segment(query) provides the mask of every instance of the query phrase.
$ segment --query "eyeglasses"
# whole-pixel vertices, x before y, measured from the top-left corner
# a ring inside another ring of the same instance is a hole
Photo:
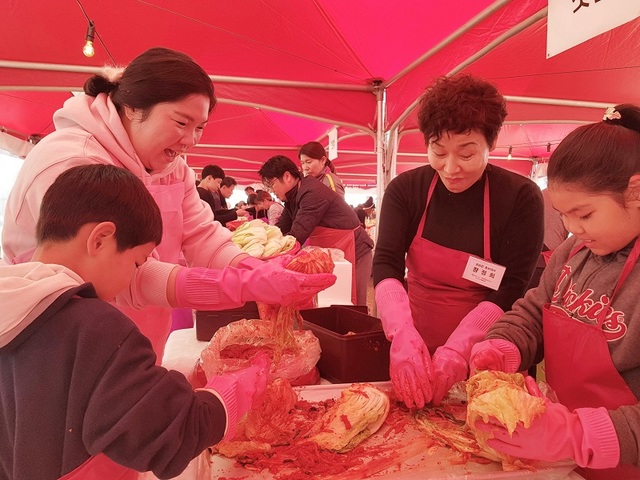
[[[267,191],[272,192],[273,192],[273,188],[274,184],[277,179],[278,178],[274,178],[269,180],[263,179],[262,182]]]

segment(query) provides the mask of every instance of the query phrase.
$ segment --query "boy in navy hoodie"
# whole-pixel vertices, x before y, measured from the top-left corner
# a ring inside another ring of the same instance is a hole
[[[132,275],[162,240],[162,220],[158,207],[142,182],[127,170],[108,165],[75,166],[61,174],[44,195],[37,226],[37,248],[30,263],[0,266],[0,401],[0,479],[33,480],[88,478],[134,479],[139,471],[152,470],[160,479],[176,476],[205,448],[233,435],[237,421],[266,387],[267,360],[259,357],[250,368],[212,378],[203,390],[194,392],[182,374],[155,365],[156,357],[151,344],[130,319],[108,302],[129,285]]]

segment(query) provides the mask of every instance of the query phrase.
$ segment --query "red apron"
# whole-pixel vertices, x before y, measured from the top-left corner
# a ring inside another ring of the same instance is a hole
[[[623,405],[635,405],[638,400],[613,364],[602,326],[609,308],[604,308],[599,315],[598,324],[593,325],[572,319],[563,312],[551,309],[548,304],[543,307],[543,329],[546,379],[557,395],[560,402],[571,410],[586,407],[604,407],[608,409],[615,409]],[[626,465],[613,469],[598,470],[586,469],[577,469],[581,474],[590,480],[619,479],[640,479],[640,470],[630,465]],[[640,252],[640,237],[636,242],[627,260],[607,305],[612,303],[613,298],[634,267]],[[576,254],[585,245],[580,245],[571,252],[569,258]]]
[[[325,227],[317,226],[313,230],[304,245],[313,246],[317,246],[325,248],[337,248],[344,252],[345,259],[352,264],[352,293],[351,297],[353,305],[357,305],[356,286],[356,261],[355,238],[355,232],[358,228],[351,230],[334,229]]]
[[[65,475],[59,478],[59,480],[136,480],[138,477],[138,472],[116,463],[104,454],[99,454],[90,458],[77,468]]]
[[[179,264],[182,247],[182,235],[184,227],[184,221],[182,211],[182,203],[184,196],[184,181],[169,185],[145,185],[160,208],[163,225],[163,234],[161,244],[156,248],[160,261]],[[157,357],[156,363],[160,365],[162,361],[165,345],[171,330],[172,320],[170,308],[155,306],[147,307],[141,310],[125,306],[116,306],[131,319],[139,329],[151,342]]]
[[[422,237],[428,208],[431,198],[439,177],[435,174],[429,189],[425,210],[419,224],[417,232],[408,250],[406,260],[408,271],[407,275],[408,293],[414,324],[424,340],[432,355],[436,348],[443,345],[465,315],[483,301],[491,290],[462,277],[470,255],[469,253],[448,248],[432,242]],[[483,227],[484,259],[490,262],[490,232],[489,179],[485,176],[483,211]]]

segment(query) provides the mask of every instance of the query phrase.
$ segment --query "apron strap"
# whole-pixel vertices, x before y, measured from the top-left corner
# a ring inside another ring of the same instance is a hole
[[[490,236],[490,208],[489,185],[489,181],[488,174],[485,173],[485,182],[483,200],[483,234],[484,256],[485,260],[491,261]]]
[[[616,284],[612,293],[608,300],[607,307],[611,305],[615,296],[628,277],[635,265],[640,255],[640,236],[637,237],[630,253],[624,265],[621,273],[616,282]],[[601,327],[605,321],[608,308],[603,308],[601,312],[598,316],[598,326]],[[567,261],[583,248],[586,246],[583,242],[574,247],[569,256]]]
[[[330,187],[335,193],[336,191],[335,183],[330,173],[327,173],[326,176],[328,178],[330,185]]]
[[[483,244],[484,260],[492,262],[491,255],[490,222],[490,207],[489,184],[488,174],[485,171],[484,176],[485,181],[483,197]],[[426,205],[418,227],[418,235],[421,236],[424,229],[428,207],[437,183],[439,176],[437,172],[435,172],[428,191]]]
[[[638,237],[635,242],[633,247],[626,261],[620,276],[617,282],[613,292],[611,296],[610,303],[618,291],[633,269],[637,261],[640,254],[640,237]]]

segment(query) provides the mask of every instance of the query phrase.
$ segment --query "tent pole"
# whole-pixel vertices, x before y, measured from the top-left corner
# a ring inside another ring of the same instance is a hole
[[[510,3],[513,0],[499,0],[494,3],[458,29],[402,70],[389,79],[385,84],[387,87],[410,72],[443,49],[451,44],[470,30]]]
[[[547,6],[545,8],[511,28],[470,57],[450,71],[447,75],[453,75],[459,72],[503,43],[539,20],[547,16]],[[416,98],[394,122],[391,129],[401,124],[419,104],[420,98]],[[500,8],[512,0],[504,2],[495,2],[494,7]],[[420,59],[423,61],[429,58],[424,56]],[[474,26],[473,21],[466,25],[473,26]],[[444,47],[448,44],[447,40],[444,40]],[[465,26],[465,31],[470,28]],[[455,32],[452,36],[456,36]]]
[[[302,118],[305,118],[320,122],[332,124],[344,127],[352,128],[364,132],[370,132],[370,129],[362,125],[339,121],[318,116],[306,114],[294,111],[251,102],[235,100],[221,97],[217,98],[218,103],[252,107],[268,111],[286,114]]]
[[[376,144],[376,158],[377,162],[376,175],[376,179],[377,183],[376,188],[376,206],[379,210],[385,187],[385,146],[384,135],[386,108],[386,90],[381,81],[377,79],[374,83],[375,89],[377,109]],[[377,240],[378,229],[376,227],[373,231],[373,237],[374,245]]]
[[[397,175],[397,161],[399,137],[399,133],[397,129],[395,129],[389,132],[388,143],[389,141],[388,149],[390,152],[390,163],[389,174],[387,179],[387,183]]]
[[[216,75],[209,75],[212,81],[216,83],[254,85],[303,88],[348,91],[362,91],[364,92],[373,91],[372,85],[341,84],[322,82],[316,82],[294,81],[263,78],[239,77]],[[5,60],[0,59],[0,68],[32,70],[78,73],[99,74],[103,69],[102,67],[84,66],[79,65],[46,63]]]
[[[621,102],[599,102],[564,99],[545,98],[537,97],[528,97],[522,96],[504,95],[505,99],[510,102],[517,103],[537,104],[546,105],[566,106],[601,109],[605,109]]]

